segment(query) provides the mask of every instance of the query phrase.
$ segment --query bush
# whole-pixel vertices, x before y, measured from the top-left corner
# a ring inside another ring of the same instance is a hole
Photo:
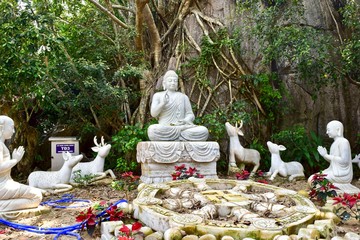
[[[327,162],[321,158],[317,150],[317,146],[322,146],[322,139],[316,135],[312,130],[309,135],[306,132],[304,126],[295,126],[288,130],[281,131],[278,133],[273,135],[272,138],[276,143],[284,145],[288,149],[281,153],[282,159],[287,162],[290,161],[296,161],[300,162],[303,166],[306,173],[311,173],[318,172],[326,167]]]
[[[137,123],[136,125],[125,125],[117,134],[112,137],[112,149],[114,150],[109,153],[109,158],[116,159],[116,166],[109,166],[110,168],[114,168],[119,171],[122,172],[136,171],[138,168],[138,164],[136,161],[136,147],[139,142],[148,140],[147,133],[147,128],[145,125],[142,129]]]

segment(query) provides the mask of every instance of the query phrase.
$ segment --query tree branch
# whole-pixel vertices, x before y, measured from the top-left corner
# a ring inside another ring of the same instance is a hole
[[[116,23],[122,27],[126,29],[130,28],[123,22],[114,15],[107,9],[104,7],[99,3],[95,0],[87,0],[89,1],[95,5],[98,9],[104,13],[109,17]]]

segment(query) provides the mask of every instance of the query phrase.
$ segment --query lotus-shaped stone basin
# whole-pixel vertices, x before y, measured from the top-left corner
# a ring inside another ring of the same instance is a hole
[[[308,199],[298,194],[294,191],[270,185],[249,181],[243,181],[224,179],[205,179],[192,178],[185,180],[179,180],[156,184],[140,184],[137,198],[133,201],[134,209],[134,217],[138,219],[156,231],[164,231],[173,227],[179,227],[188,234],[202,235],[209,233],[214,235],[219,239],[223,236],[231,236],[236,239],[250,237],[256,239],[272,239],[277,235],[287,235],[296,234],[300,228],[314,222],[316,214],[319,212],[315,205]]]

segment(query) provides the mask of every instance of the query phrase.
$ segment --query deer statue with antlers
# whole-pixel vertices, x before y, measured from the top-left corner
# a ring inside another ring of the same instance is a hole
[[[95,146],[91,148],[95,152],[97,152],[97,155],[94,160],[93,160],[89,162],[81,162],[79,163],[73,168],[72,173],[71,180],[70,178],[71,183],[74,183],[74,172],[79,170],[82,172],[80,172],[82,176],[83,176],[92,174],[96,176],[89,182],[92,182],[105,178],[107,174],[111,174],[110,175],[113,179],[117,178],[111,169],[109,169],[104,172],[104,164],[106,156],[109,154],[112,145],[104,143],[104,138],[102,135],[101,139],[101,143],[97,143],[97,139],[96,135],[94,138],[94,142]]]
[[[234,171],[230,169],[238,170],[237,164],[239,164],[239,169],[242,170],[245,168],[245,165],[250,164],[254,165],[254,166],[251,172],[251,175],[255,174],[259,167],[260,163],[260,154],[257,150],[244,148],[240,143],[238,135],[245,136],[241,129],[244,123],[241,120],[240,126],[236,123],[235,127],[228,122],[225,124],[227,132],[229,136],[230,141],[229,148],[229,171]]]

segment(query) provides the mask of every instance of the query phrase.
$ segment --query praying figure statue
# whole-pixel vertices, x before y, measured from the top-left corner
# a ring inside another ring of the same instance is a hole
[[[12,119],[7,116],[0,115],[0,212],[4,212],[11,211],[20,210],[38,207],[42,199],[42,194],[40,189],[34,188],[17,182],[12,179],[11,174],[11,170],[22,158],[25,152],[23,145],[13,150],[12,156],[10,156],[10,152],[5,144],[5,140],[11,139],[11,138],[14,133],[14,123]]]
[[[151,141],[206,141],[208,137],[208,131],[206,127],[196,125],[192,122],[195,118],[189,99],[186,95],[178,91],[178,76],[174,70],[168,70],[163,77],[163,87],[164,91],[155,93],[152,100],[151,109],[151,116],[158,118],[158,124],[151,125],[148,129],[148,136]]]
[[[329,167],[321,172],[326,175],[325,178],[326,178],[342,191],[350,194],[354,193],[358,193],[360,190],[351,184],[353,177],[353,170],[352,165],[351,150],[349,142],[343,135],[344,128],[342,123],[338,121],[334,120],[327,124],[327,128],[326,133],[329,137],[335,139],[330,148],[330,153],[327,152],[326,148],[319,145],[317,149],[319,153],[324,159],[330,163]],[[310,176],[308,183],[311,183],[313,176]]]

